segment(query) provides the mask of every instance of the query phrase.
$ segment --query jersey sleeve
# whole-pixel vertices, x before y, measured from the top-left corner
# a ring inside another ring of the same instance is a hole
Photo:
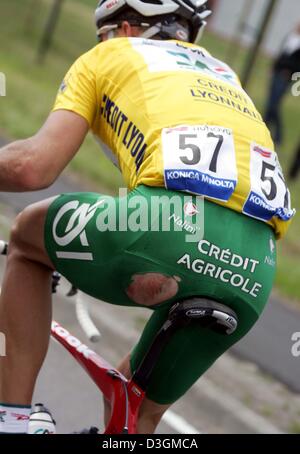
[[[55,111],[63,109],[72,111],[80,115],[85,118],[91,127],[93,122],[96,110],[96,88],[95,75],[93,70],[90,65],[84,54],[74,63],[67,73],[59,89],[53,109]]]

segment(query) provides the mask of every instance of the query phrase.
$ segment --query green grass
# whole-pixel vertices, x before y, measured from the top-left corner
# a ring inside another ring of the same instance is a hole
[[[7,81],[7,96],[0,99],[0,133],[15,138],[26,137],[36,132],[45,120],[54,102],[57,90],[65,73],[76,58],[96,44],[95,31],[93,24],[93,7],[95,1],[65,0],[52,47],[43,65],[37,65],[36,58],[39,40],[52,0],[1,0],[0,33],[1,44],[0,63],[0,71],[5,73]],[[118,172],[101,152],[98,146],[89,136],[69,167],[97,181],[102,187],[107,186],[109,190],[114,190],[122,180]],[[36,5],[35,13],[32,12],[32,5]]]
[[[97,0],[65,0],[52,47],[43,65],[36,64],[36,54],[39,40],[52,0],[1,0],[0,15],[0,38],[1,42],[0,63],[0,72],[5,72],[7,79],[7,96],[0,99],[0,134],[15,138],[25,137],[35,133],[45,120],[54,102],[56,92],[64,75],[69,67],[78,56],[96,44],[93,21],[93,11]],[[295,219],[285,240],[279,243],[279,256],[276,286],[283,294],[300,300],[300,266],[298,266],[300,249],[300,241],[299,237],[300,219],[299,214]],[[105,187],[112,192],[123,181],[114,166],[100,153],[98,146],[89,135],[82,148],[70,165],[71,169],[98,182],[100,187]],[[294,148],[299,139],[299,110],[300,98],[286,97],[283,112],[285,121],[286,139],[279,153],[282,165],[286,170],[291,161]],[[262,112],[268,87],[271,62],[266,56],[259,56],[248,91],[261,112]],[[227,59],[229,43],[207,32],[201,44],[217,57]],[[300,210],[300,181],[290,185],[294,208]],[[245,61],[246,51],[236,46],[237,55],[235,68],[239,73]]]
[[[289,433],[294,434],[300,434],[300,425],[299,421],[295,421],[291,423],[289,427]]]

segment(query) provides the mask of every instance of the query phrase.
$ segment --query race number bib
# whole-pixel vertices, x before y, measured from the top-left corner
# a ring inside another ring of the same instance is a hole
[[[215,126],[204,125],[190,126],[183,125],[175,127],[162,129],[162,147],[164,163],[164,175],[166,188],[172,190],[179,190],[205,196],[222,201],[228,201],[235,188],[237,181],[237,171],[233,135],[231,129]]]
[[[290,193],[285,182],[280,164],[276,152],[266,149],[255,143],[251,143],[250,166],[250,176],[251,188],[247,199],[243,208],[243,213],[264,221],[269,221],[274,215],[283,220],[289,220],[295,214],[295,210],[291,210]]]

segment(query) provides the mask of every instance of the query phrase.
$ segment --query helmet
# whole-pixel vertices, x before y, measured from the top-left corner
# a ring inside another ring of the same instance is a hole
[[[186,39],[183,38],[184,34],[184,27],[177,22],[178,19],[185,19],[189,25],[190,41],[194,42],[199,39],[206,24],[205,20],[211,13],[207,6],[208,0],[100,0],[95,13],[95,18],[98,36],[105,32],[117,27],[120,23],[110,27],[102,24],[114,21],[120,13],[132,10],[143,16],[145,20],[133,24],[149,27],[141,36],[145,38],[150,38],[157,34],[164,38],[173,38],[182,39],[188,41],[188,35],[186,32]],[[131,23],[130,19],[127,20]]]

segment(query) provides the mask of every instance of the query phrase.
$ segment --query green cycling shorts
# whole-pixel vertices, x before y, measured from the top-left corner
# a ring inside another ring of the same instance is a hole
[[[78,193],[62,194],[53,201],[48,212],[45,227],[45,242],[47,251],[56,269],[73,284],[86,293],[105,302],[118,305],[148,307],[152,312],[137,344],[131,352],[131,369],[135,370],[150,346],[154,337],[164,322],[172,303],[188,297],[201,296],[213,299],[230,307],[237,313],[239,321],[238,328],[232,336],[225,336],[194,326],[181,329],[173,337],[163,352],[154,369],[147,397],[160,404],[172,403],[185,393],[202,374],[213,364],[215,360],[249,331],[262,313],[272,289],[276,265],[276,245],[273,230],[267,224],[187,193],[168,191],[163,188],[139,186],[131,192],[115,198],[95,193]]]

